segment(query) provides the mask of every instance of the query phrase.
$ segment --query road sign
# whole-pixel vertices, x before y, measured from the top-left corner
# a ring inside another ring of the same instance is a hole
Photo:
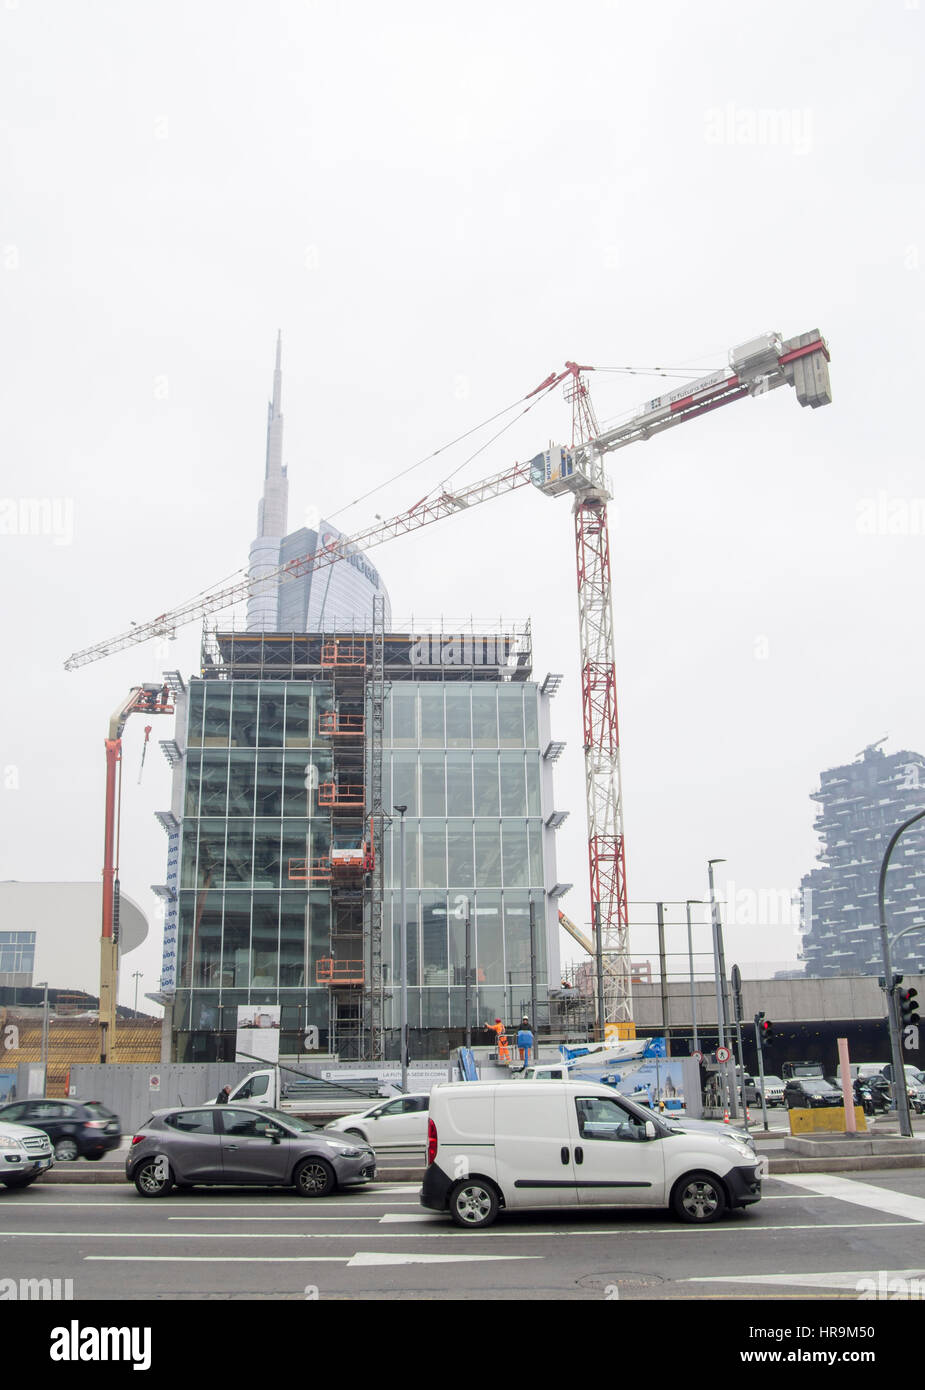
[[[731,1054],[729,1049],[725,1047],[719,1047],[716,1051],[716,1061],[724,1063],[730,1061]]]
[[[694,1051],[691,1055],[693,1060],[699,1063],[703,1061],[704,1054],[700,1051]]]

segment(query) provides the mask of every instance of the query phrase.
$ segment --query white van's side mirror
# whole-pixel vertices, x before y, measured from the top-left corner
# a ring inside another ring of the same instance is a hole
[[[654,1123],[650,1120],[645,1120],[645,1135],[646,1139],[655,1139],[657,1132]]]

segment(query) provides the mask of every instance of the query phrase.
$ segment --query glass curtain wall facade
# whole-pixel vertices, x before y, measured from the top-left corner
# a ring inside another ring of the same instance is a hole
[[[548,997],[544,877],[544,834],[542,814],[537,687],[531,683],[393,683],[387,703],[386,806],[406,805],[406,890],[408,927],[409,1027],[423,1031],[465,1027],[466,922],[468,917],[471,961],[470,1016],[474,1030],[499,1016],[510,1026],[531,1010],[530,917],[533,903],[538,998]],[[384,925],[387,979],[395,982],[400,964],[401,886],[399,817],[394,816],[386,842]],[[384,1017],[397,1049],[399,1001],[397,988]]]
[[[174,1054],[181,1062],[232,1058],[238,1004],[279,1004],[282,1008],[281,1054],[298,1055],[307,1026],[317,1025],[321,1050],[330,1047],[331,989],[318,983],[318,961],[331,954],[332,912],[330,883],[306,881],[305,865],[324,861],[331,848],[331,810],[318,804],[319,788],[332,779],[331,725],[334,685],[326,680],[195,680],[190,684],[181,832]],[[547,995],[547,902],[543,886],[555,881],[551,830],[545,830],[538,688],[531,682],[425,680],[391,682],[386,698],[383,749],[383,799],[386,810],[405,804],[410,1029],[413,1057],[439,1057],[460,1040],[465,1018],[466,920],[470,925],[470,1017],[474,1030],[497,1016],[510,1026],[531,1008],[531,903],[533,908],[537,995],[544,1021]],[[398,1054],[400,930],[399,816],[394,815],[385,835],[383,926],[384,1029],[388,1057]]]
[[[330,742],[317,734],[320,713],[332,710],[331,687],[322,682],[237,681],[194,681],[190,689],[180,868],[177,997],[174,1013],[177,1061],[231,1058],[238,1004],[281,1004],[282,1052],[297,1052],[299,1036],[310,1023],[327,1028],[327,990],[315,984],[315,962],[330,949],[330,892],[289,878],[289,861],[328,852],[329,815],[318,811],[317,788],[332,765]]]

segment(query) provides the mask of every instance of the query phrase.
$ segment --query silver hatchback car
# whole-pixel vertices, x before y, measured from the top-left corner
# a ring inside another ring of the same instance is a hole
[[[133,1137],[125,1167],[126,1178],[133,1183],[140,1195],[150,1198],[163,1197],[173,1189],[187,1189],[197,1185],[272,1186],[293,1187],[300,1197],[323,1197],[338,1188],[364,1184],[375,1177],[375,1155],[365,1142],[329,1134],[300,1119],[272,1109],[231,1105],[160,1110]]]

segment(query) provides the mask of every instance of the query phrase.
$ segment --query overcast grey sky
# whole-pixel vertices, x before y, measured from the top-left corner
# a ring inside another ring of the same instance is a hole
[[[921,439],[923,291],[922,71],[925,7],[916,0],[743,3],[367,3],[0,0],[0,381],[2,385],[0,560],[6,645],[0,730],[0,879],[96,879],[102,864],[103,741],[110,712],[132,684],[198,666],[199,631],[188,628],[165,652],[152,643],[68,675],[69,653],[154,616],[244,566],[255,527],[276,331],[283,329],[285,441],[293,528],[315,506],[348,532],[409,506],[467,456],[458,450],[345,512],[345,504],[529,391],[568,358],[600,367],[721,366],[730,346],[773,328],[788,336],[818,327],[831,343],[834,406],[801,411],[791,390],[742,403],[612,456],[611,531],[630,901],[706,897],[706,858],[725,856],[719,887],[786,895],[814,863],[813,803],[819,772],[889,733],[887,748],[924,750],[920,579],[925,540]],[[555,732],[570,744],[558,772],[560,877],[576,884],[564,907],[580,923],[589,919],[572,521],[567,504],[522,491],[374,552],[396,615],[533,618],[536,672],[562,671]],[[156,924],[151,945],[131,961],[154,989],[159,972],[158,916],[149,884],[163,880],[166,840],[150,813],[167,805],[170,778],[157,752],[136,785],[144,720],[133,720],[126,735],[122,883]],[[457,475],[475,481],[570,435],[569,407],[552,397]],[[800,944],[792,926],[732,925],[726,953],[744,964],[793,961]],[[590,381],[602,420],[660,392],[660,381],[601,374]],[[45,500],[54,527],[30,524],[24,498]],[[633,957],[652,954],[652,932],[633,933]]]

